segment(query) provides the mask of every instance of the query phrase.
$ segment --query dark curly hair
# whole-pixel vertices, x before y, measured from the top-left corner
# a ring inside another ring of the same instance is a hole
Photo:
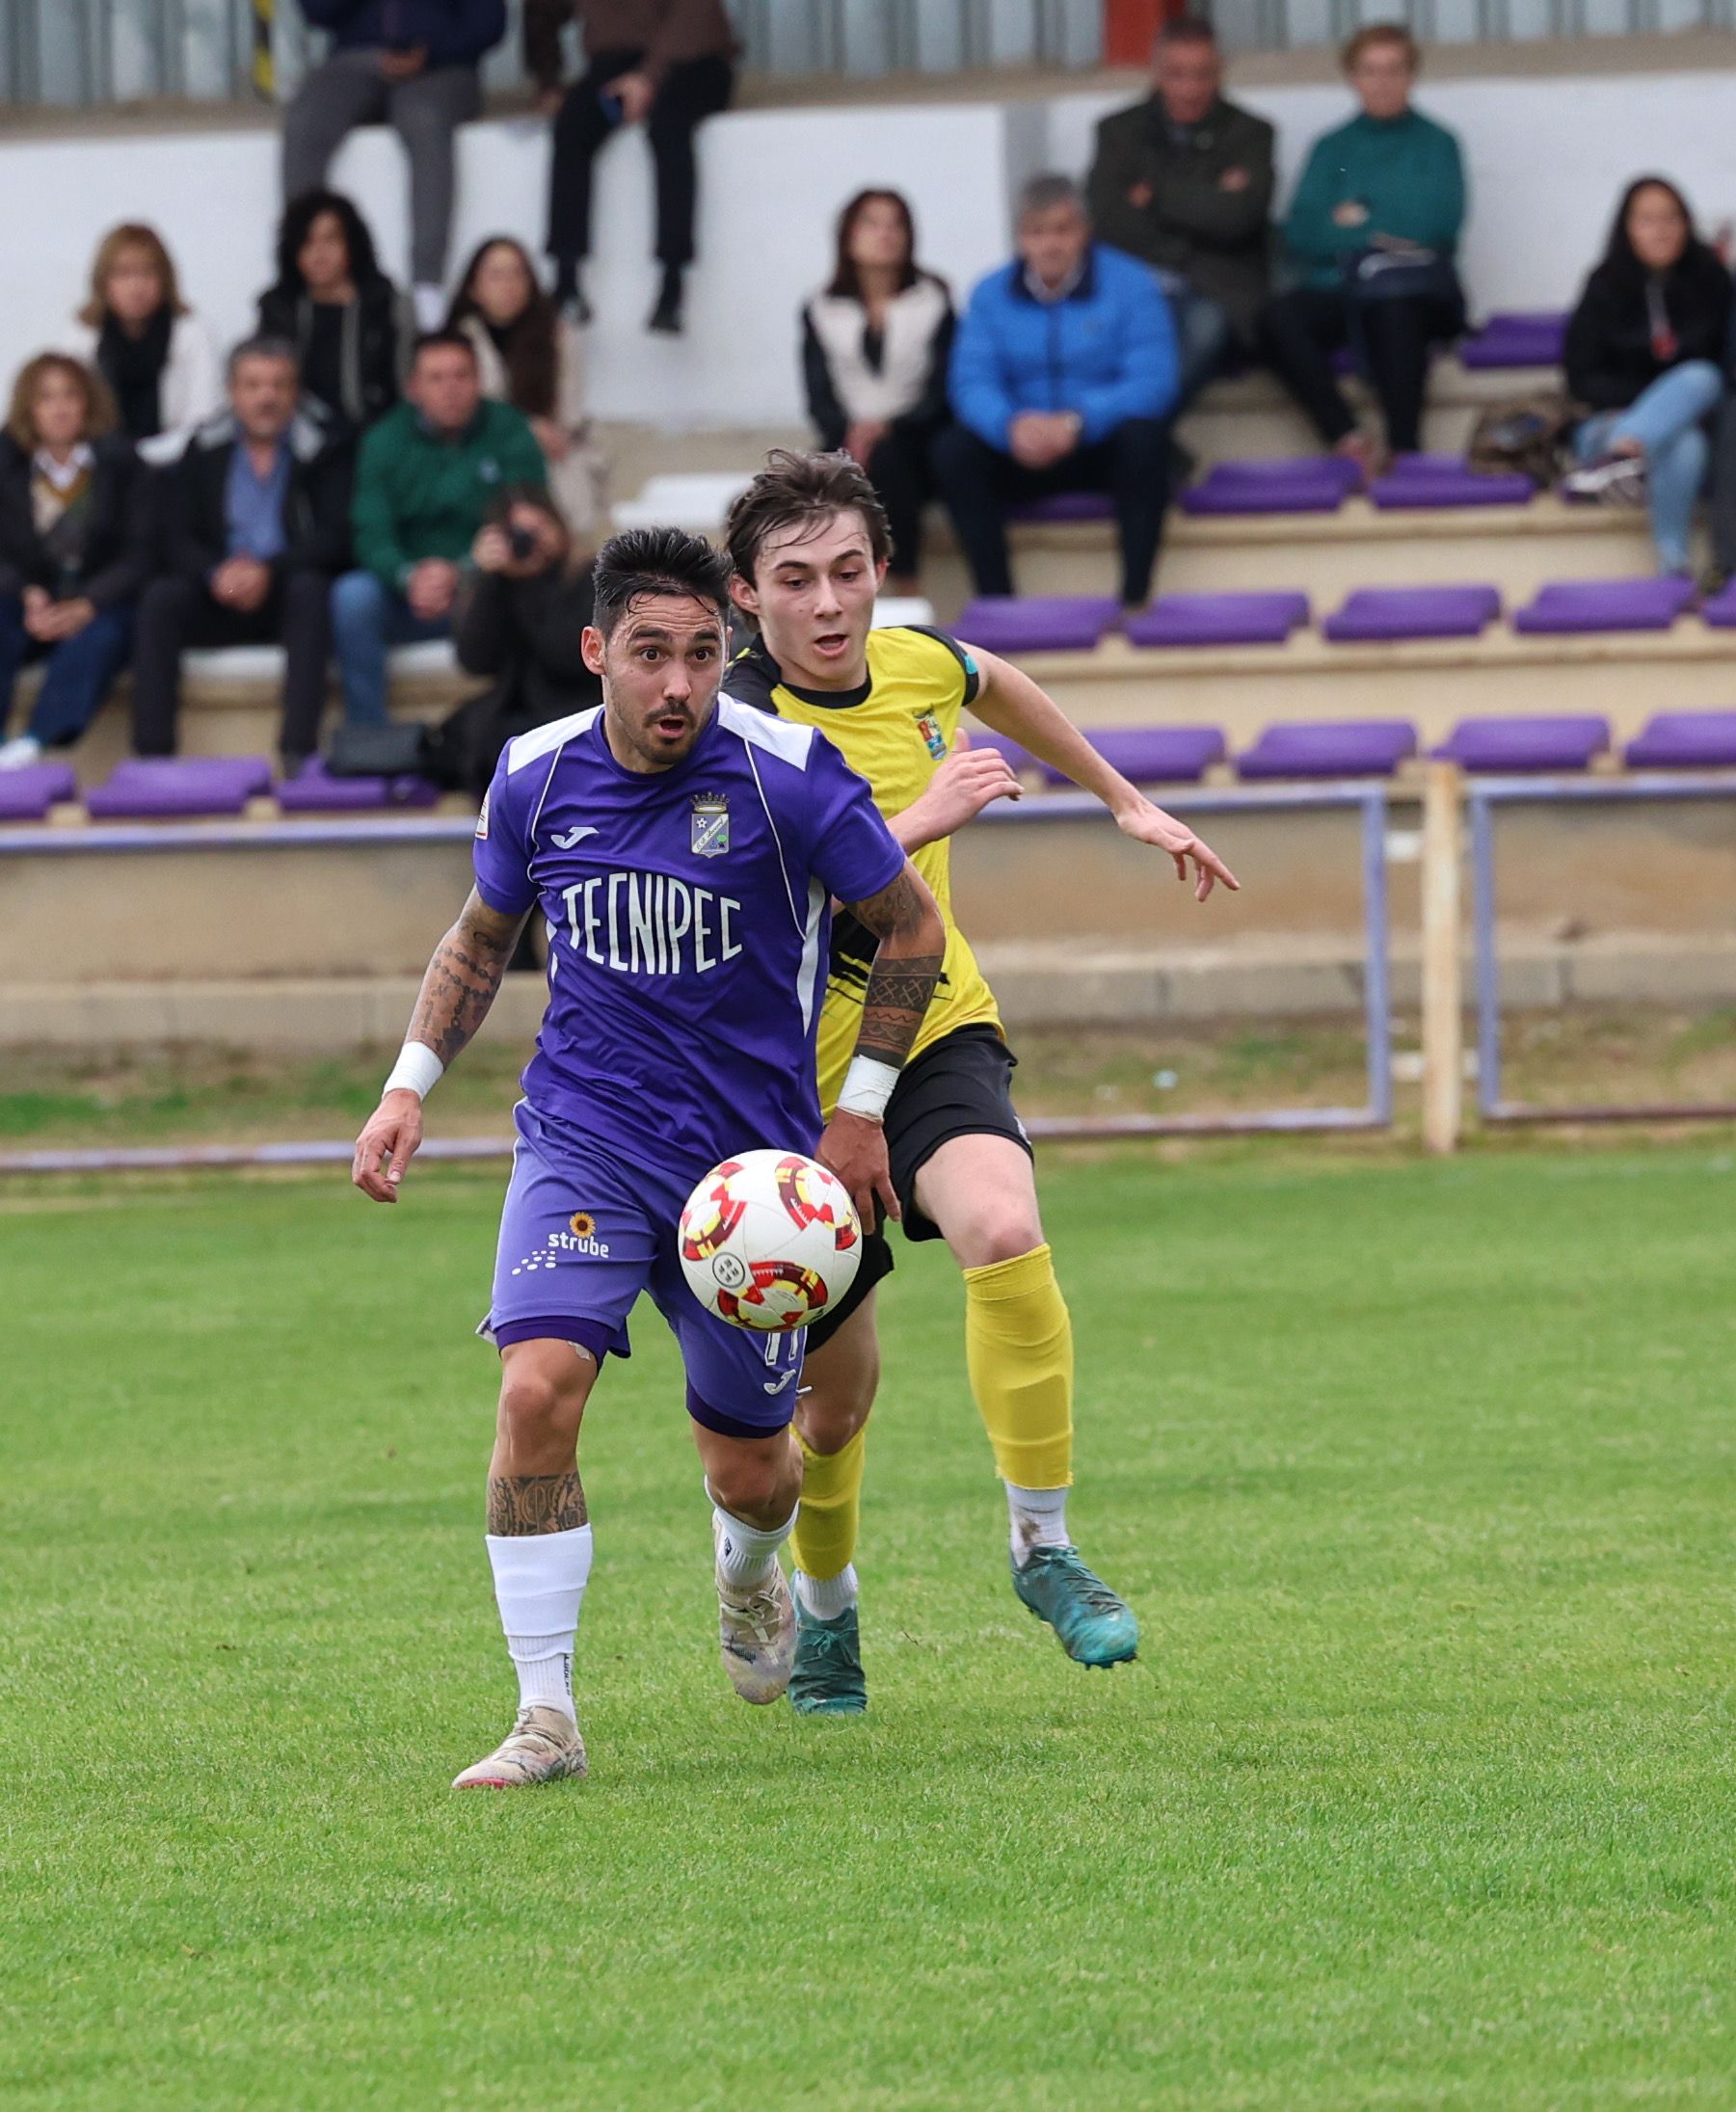
[[[385,280],[369,228],[354,202],[345,195],[321,187],[303,192],[286,203],[279,224],[275,253],[277,279],[270,292],[290,300],[297,300],[307,291],[298,259],[315,219],[329,212],[339,222],[347,248],[351,280],[359,291]]]
[[[721,618],[728,618],[730,568],[728,558],[701,537],[674,527],[630,529],[608,538],[598,553],[593,572],[596,626],[607,638],[633,601],[647,595],[680,595],[714,604]]]

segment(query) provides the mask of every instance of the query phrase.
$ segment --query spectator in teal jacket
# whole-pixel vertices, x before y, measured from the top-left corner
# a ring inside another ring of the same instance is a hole
[[[1268,360],[1328,444],[1368,470],[1377,455],[1337,385],[1331,356],[1349,344],[1378,399],[1390,452],[1418,450],[1429,347],[1462,331],[1465,310],[1454,262],[1467,204],[1462,162],[1456,136],[1410,106],[1419,52],[1408,31],[1398,25],[1371,25],[1357,32],[1345,47],[1343,67],[1363,107],[1359,116],[1315,142],[1284,225],[1284,243],[1297,283],[1268,305],[1261,331]]]
[[[367,431],[359,453],[352,504],[353,547],[358,568],[339,578],[333,588],[332,616],[347,722],[379,725],[387,718],[386,668],[388,646],[449,637],[453,604],[477,533],[508,489],[546,483],[545,457],[525,417],[508,404],[482,398],[475,348],[463,334],[437,332],[417,340],[404,400]]]

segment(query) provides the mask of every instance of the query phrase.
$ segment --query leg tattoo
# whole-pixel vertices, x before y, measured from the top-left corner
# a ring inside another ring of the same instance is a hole
[[[574,1530],[588,1523],[588,1512],[581,1482],[576,1469],[558,1475],[522,1477],[491,1476],[488,1483],[487,1532],[494,1537],[532,1536]]]

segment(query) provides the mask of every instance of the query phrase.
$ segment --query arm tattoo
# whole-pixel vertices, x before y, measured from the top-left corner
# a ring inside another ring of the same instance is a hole
[[[944,966],[944,951],[909,951],[929,937],[937,918],[932,899],[908,864],[885,891],[852,906],[853,914],[882,940],[865,993],[863,1024],[857,1045],[857,1054],[902,1068],[919,1030]]]
[[[491,910],[473,891],[459,918],[441,942],[429,963],[407,1036],[429,1047],[448,1066],[479,1029],[498,990],[523,922]]]
[[[487,1532],[494,1537],[523,1537],[563,1532],[584,1526],[589,1517],[579,1474],[574,1470],[559,1475],[525,1477],[490,1476],[487,1492]]]

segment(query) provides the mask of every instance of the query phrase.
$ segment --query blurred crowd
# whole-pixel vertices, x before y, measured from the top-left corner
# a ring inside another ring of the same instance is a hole
[[[504,0],[303,0],[331,47],[286,108],[275,277],[258,296],[255,331],[224,356],[183,295],[170,250],[153,227],[125,223],[105,235],[65,333],[15,376],[0,453],[0,737],[22,667],[46,662],[27,725],[0,743],[0,769],[76,740],[129,663],[136,751],[174,753],[183,654],[194,648],[272,643],[285,654],[280,748],[291,771],[313,754],[334,662],[352,751],[390,767],[386,658],[392,646],[443,638],[491,687],[416,758],[457,785],[484,783],[506,736],[595,696],[575,645],[588,610],[587,555],[606,518],[606,468],[586,417],[583,350],[593,158],[615,133],[642,125],[653,161],[659,283],[648,329],[680,333],[694,241],[697,126],[730,102],[737,54],[722,0],[526,0],[525,53],[554,130],[545,264],[509,235],[484,241],[448,284],[456,127],[480,112],[482,58],[506,34]],[[1086,175],[1038,175],[1019,197],[1014,248],[961,301],[921,259],[911,206],[895,188],[868,188],[841,204],[830,272],[799,316],[801,371],[816,442],[853,455],[879,490],[893,525],[892,592],[920,591],[924,511],[944,505],[979,594],[1013,593],[1006,522],[1013,507],[1082,492],[1108,495],[1115,518],[1122,603],[1147,602],[1171,491],[1191,470],[1175,421],[1214,379],[1267,366],[1359,479],[1421,446],[1430,359],[1467,327],[1457,256],[1468,201],[1459,143],[1413,103],[1419,51],[1402,26],[1362,27],[1342,53],[1353,113],[1315,142],[1276,226],[1273,127],[1228,97],[1211,25],[1181,16],[1159,33],[1148,94],[1102,120]],[[1710,485],[1714,574],[1736,571],[1736,445],[1729,273],[1675,185],[1648,175],[1628,186],[1566,330],[1563,423],[1569,496],[1647,508],[1660,569],[1686,573],[1695,506]],[[325,185],[330,159],[352,127],[385,121],[403,138],[412,178],[411,284],[394,284],[354,202]],[[584,56],[577,79],[562,80],[562,29],[574,19]]]

